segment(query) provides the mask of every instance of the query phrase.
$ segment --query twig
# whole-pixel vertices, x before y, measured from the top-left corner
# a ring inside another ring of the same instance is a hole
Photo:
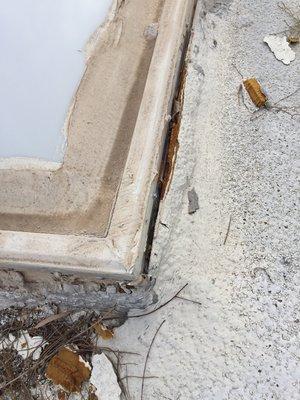
[[[114,353],[115,356],[117,361],[116,362],[108,355],[105,356],[109,359],[109,360],[111,363],[113,368],[116,375],[117,381],[121,390],[122,393],[126,400],[129,400],[128,391],[121,379],[119,367],[120,367],[119,354],[118,352]]]
[[[126,387],[129,399],[131,398],[129,386],[128,375],[128,367],[127,364],[125,369],[126,371]]]
[[[140,365],[138,363],[130,362],[123,362],[125,363],[120,362],[120,366],[122,366],[135,365],[135,366]]]
[[[130,319],[133,318],[137,318],[150,315],[151,314],[159,310],[167,305],[179,295],[188,285],[188,283],[186,283],[183,287],[176,292],[171,298],[164,303],[160,305],[160,306],[148,312],[141,314],[135,315],[131,315],[126,318]],[[118,316],[116,316],[112,318],[106,317],[108,318],[102,318],[102,321],[105,321],[118,318]]]
[[[230,215],[229,221],[226,234],[224,240],[223,245],[225,245],[227,241],[229,235],[231,224],[232,216]]]
[[[188,283],[187,283],[179,290],[168,300],[164,303],[162,304],[158,307],[153,310],[150,311],[142,314],[137,315],[133,315],[127,317],[129,318],[136,318],[144,316],[147,316],[159,310],[167,305],[173,300],[188,286]]]
[[[157,329],[151,341],[149,348],[147,352],[144,366],[142,379],[141,394],[141,400],[143,400],[144,389],[145,377],[145,376],[147,365],[148,360],[150,355],[151,349],[158,333],[165,322],[165,320],[163,320]]]
[[[281,102],[289,98],[295,94],[300,90],[300,87],[298,88],[294,91],[282,98],[277,101],[273,104],[270,106],[274,106],[273,107],[280,103]]]
[[[279,2],[278,5],[278,7],[293,19],[297,22],[299,22],[299,19],[289,7],[283,2]]]
[[[190,299],[180,296],[176,296],[177,298],[185,301],[200,305],[202,305],[202,303],[194,300]]]
[[[169,229],[168,225],[162,222],[163,221],[158,221],[160,222],[158,223],[167,229]]]
[[[158,379],[161,377],[155,376],[146,376],[142,377],[144,376],[130,375],[126,375],[123,377],[119,379],[122,380],[129,378],[144,379]]]
[[[60,348],[74,342],[75,340],[82,336],[93,328],[98,321],[94,322],[96,323],[91,324],[88,328],[84,329],[72,336],[68,338],[68,332],[61,335],[58,340],[48,345],[43,353],[43,356],[32,365],[27,368],[21,373],[10,381],[0,385],[0,390],[3,390],[25,376],[30,372],[35,370],[39,367],[44,364],[54,355],[55,355]],[[81,321],[75,326],[79,327]],[[76,331],[74,327],[72,328]],[[110,310],[108,313],[112,311]],[[45,339],[47,340],[47,336]]]
[[[71,340],[72,342],[76,339],[81,336],[85,333],[86,333],[92,329],[100,322],[104,320],[109,319],[109,320],[114,319],[113,317],[107,318],[109,317],[101,317],[103,318],[99,318],[99,319],[84,330],[80,332],[74,336],[70,338],[70,342]],[[113,310],[109,310],[106,314],[110,314],[112,311]]]
[[[242,84],[240,84],[238,90],[237,94],[238,100],[238,104],[240,107],[240,96],[242,96],[243,87]]]
[[[244,106],[250,114],[251,113],[252,113],[247,104],[246,103],[243,90],[243,86],[241,83],[239,86],[238,92],[237,96],[238,94],[238,104],[240,107],[240,99],[241,97]]]
[[[53,314],[45,318],[35,325],[32,329],[36,330],[44,326],[45,326],[50,323],[56,321],[69,315],[70,313],[70,311],[65,311],[58,314]]]
[[[113,349],[109,347],[95,346],[91,347],[88,347],[81,350],[77,350],[76,353],[77,354],[93,353],[97,354],[97,352],[101,352],[105,351],[107,352],[111,352],[115,354],[119,353],[120,354],[133,355],[140,356],[141,354],[135,352],[118,350],[119,349]]]
[[[232,65],[240,76],[241,76],[242,79],[244,79],[243,75],[242,74],[235,64],[232,63]]]

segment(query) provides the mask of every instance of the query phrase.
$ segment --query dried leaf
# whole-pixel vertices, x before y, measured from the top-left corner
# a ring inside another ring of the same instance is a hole
[[[69,311],[65,311],[58,314],[54,314],[49,316],[42,320],[35,326],[34,325],[33,329],[38,329],[50,323],[58,320],[68,315],[69,315],[70,312]]]
[[[98,323],[94,325],[94,329],[95,331],[102,339],[107,340],[112,339],[114,335],[114,331],[109,329],[104,325],[100,323]]]
[[[81,388],[83,382],[89,379],[91,373],[91,369],[88,363],[84,361],[82,357],[77,354],[74,351],[67,347],[63,347],[65,348],[60,349],[57,355],[52,358],[49,363],[46,370],[46,377],[50,379],[53,383],[57,385],[61,385],[66,391],[71,392],[79,392]]]

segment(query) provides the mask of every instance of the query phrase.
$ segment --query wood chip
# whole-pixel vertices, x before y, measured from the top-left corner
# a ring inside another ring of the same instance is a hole
[[[288,40],[289,43],[293,45],[294,44],[299,44],[300,42],[300,37],[298,36],[288,36],[287,40]]]
[[[80,392],[81,386],[84,381],[88,380],[91,374],[91,369],[88,363],[84,361],[82,357],[77,354],[74,351],[67,347],[63,347],[50,361],[47,367],[46,372],[46,377],[51,380],[54,384],[59,385],[68,392]]]
[[[98,336],[105,340],[107,340],[112,339],[114,335],[114,331],[109,329],[104,325],[100,323],[98,323],[94,325],[94,329]]]
[[[58,396],[58,400],[67,400],[67,395],[64,391],[60,390],[60,392],[59,390],[57,394]]]
[[[267,100],[267,96],[263,93],[261,86],[258,81],[254,78],[249,78],[251,79],[248,79],[243,82],[244,86],[248,93],[253,103],[259,108],[260,108],[266,105]]]

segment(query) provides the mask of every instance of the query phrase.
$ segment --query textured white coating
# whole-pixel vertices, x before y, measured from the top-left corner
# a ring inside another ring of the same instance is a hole
[[[99,400],[120,400],[121,390],[118,384],[117,379],[113,367],[111,363],[105,354],[97,354],[92,356],[92,371],[90,380],[91,384],[95,387],[95,394]]]
[[[267,43],[270,49],[274,54],[274,55],[278,60],[283,62],[284,64],[289,65],[295,58],[295,53],[290,47],[286,37],[284,35],[283,37],[275,35],[268,35],[264,38],[264,42]]]
[[[123,361],[139,364],[127,366],[127,375],[141,376],[144,367],[145,357],[154,334],[162,320],[167,319],[153,344],[145,376],[154,375],[159,378],[146,379],[144,400],[299,400],[300,387],[299,350],[299,235],[296,166],[298,150],[299,116],[292,118],[287,114],[264,111],[264,115],[251,122],[251,115],[236,96],[242,79],[232,66],[234,62],[245,77],[253,76],[260,80],[273,102],[296,90],[299,80],[299,57],[288,67],[277,61],[261,39],[269,32],[284,30],[286,16],[278,9],[277,0],[236,0],[231,2],[211,1],[199,2],[188,60],[188,70],[184,110],[179,140],[180,144],[173,181],[168,195],[161,206],[153,250],[151,272],[159,276],[156,288],[162,303],[167,300],[186,283],[190,285],[180,294],[188,299],[199,301],[200,305],[177,299],[159,311],[146,317],[131,319],[115,332],[115,338],[108,344],[119,349],[138,352],[140,356],[123,356]],[[194,187],[199,197],[200,210],[189,216],[187,192]],[[141,379],[128,378],[131,400],[140,400]],[[284,103],[291,106],[300,103],[297,94]],[[296,10],[300,2],[288,0],[286,4]],[[224,243],[231,215],[231,225],[226,243]]]

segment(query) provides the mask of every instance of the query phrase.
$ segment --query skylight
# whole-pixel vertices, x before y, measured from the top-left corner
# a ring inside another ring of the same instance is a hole
[[[104,21],[112,0],[9,0],[0,6],[0,47],[1,51],[0,66],[0,105],[1,109],[0,130],[0,158],[7,157],[24,157],[37,158],[49,161],[62,162],[66,141],[64,133],[64,124],[75,92],[85,67],[85,45],[91,35]]]

